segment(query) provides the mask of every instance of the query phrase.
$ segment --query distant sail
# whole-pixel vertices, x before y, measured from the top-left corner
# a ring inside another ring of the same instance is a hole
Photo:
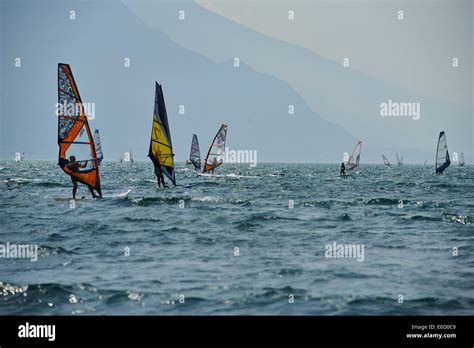
[[[204,162],[204,168],[203,172],[205,173],[216,168],[222,164],[225,150],[225,144],[228,125],[222,124],[213,141],[210,146]]]
[[[464,155],[463,152],[461,152],[459,158],[459,166],[462,167],[465,165]]]
[[[84,109],[80,95],[69,65],[65,64],[58,64],[58,142],[59,148],[58,163],[65,173],[70,175],[78,181],[91,187],[101,195],[100,179],[97,154],[93,138]],[[71,155],[75,155],[77,162],[81,165],[85,166],[75,173],[67,167]]]
[[[396,157],[397,163],[398,166],[402,166],[403,164],[403,157],[399,157],[398,153],[396,153]]]
[[[436,159],[435,163],[436,169],[436,173],[442,173],[450,164],[451,163],[447,146],[446,136],[444,131],[443,131],[441,132],[440,132],[438,141]]]
[[[164,175],[170,179],[174,185],[176,185],[173,153],[172,144],[166,109],[161,85],[156,82],[155,91],[155,105],[154,110],[152,130],[149,151],[148,157],[151,159],[155,167],[159,166]]]
[[[124,162],[126,163],[130,162],[133,163],[133,161],[131,149],[130,150],[129,152],[124,152],[120,158],[120,162]]]
[[[98,164],[100,165],[104,157],[103,158],[103,154],[101,146],[99,131],[98,129],[95,129],[94,136],[94,141],[96,148],[96,152],[98,160]]]
[[[193,134],[189,161],[194,165],[196,171],[201,169],[201,161],[199,144],[198,139],[196,134]]]
[[[385,166],[390,167],[391,165],[391,164],[387,158],[386,158],[384,154],[382,154],[383,161]]]
[[[351,170],[359,166],[361,151],[362,142],[360,140],[356,145],[347,163],[348,167],[348,170]]]

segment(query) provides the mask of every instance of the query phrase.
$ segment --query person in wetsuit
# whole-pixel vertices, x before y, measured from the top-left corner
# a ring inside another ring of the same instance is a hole
[[[216,167],[218,163],[217,160],[217,158],[214,158],[212,165],[212,169],[208,172],[210,172],[210,174],[214,174],[214,170]]]
[[[82,164],[76,161],[76,157],[74,155],[70,155],[69,162],[66,166],[73,172],[80,172],[80,169],[86,167],[88,161],[81,161]],[[73,185],[73,199],[75,200],[77,189],[78,184],[77,186],[78,180],[72,175],[71,174],[71,178]],[[97,198],[98,197],[94,192],[91,186],[88,185],[88,188],[91,193],[93,198]]]
[[[157,183],[159,188],[161,188],[161,184],[164,186],[162,187],[166,187],[166,185],[164,179],[163,173],[160,166],[155,166],[155,174],[157,177]]]

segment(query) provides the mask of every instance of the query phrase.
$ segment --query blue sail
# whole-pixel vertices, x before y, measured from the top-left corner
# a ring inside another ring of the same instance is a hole
[[[449,167],[451,163],[448,150],[445,132],[443,130],[439,135],[437,149],[436,159],[435,163],[436,169],[436,173],[438,174],[442,173],[445,169]]]

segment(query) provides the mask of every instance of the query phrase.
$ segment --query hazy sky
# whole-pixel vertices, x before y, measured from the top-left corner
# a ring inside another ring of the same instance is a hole
[[[472,105],[472,48],[473,30],[472,26],[473,10],[473,1],[469,0],[322,0],[195,0],[202,6],[243,25],[266,35],[306,47],[319,55],[332,60],[341,62],[344,57],[349,57],[351,67],[389,81],[422,95],[464,104]],[[452,57],[458,57],[463,70],[451,68]],[[288,14],[290,10],[294,11],[294,20],[288,20]],[[398,13],[403,10],[404,20],[398,20]],[[439,69],[444,65],[447,69]]]

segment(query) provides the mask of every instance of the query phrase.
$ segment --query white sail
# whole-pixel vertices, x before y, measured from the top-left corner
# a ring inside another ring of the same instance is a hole
[[[459,156],[459,166],[462,167],[465,165],[464,154],[462,151]]]
[[[104,157],[103,158],[103,154],[101,146],[99,131],[98,129],[95,129],[94,136],[94,142],[96,146],[96,153],[98,161],[99,166],[100,165]]]
[[[396,153],[397,166],[402,166],[403,164],[403,157],[399,157],[398,153]]]
[[[356,145],[347,163],[348,169],[349,170],[351,170],[359,166],[361,150],[362,143],[360,140]]]
[[[222,124],[219,130],[213,140],[209,148],[208,152],[204,161],[204,167],[203,172],[205,173],[209,171],[212,171],[223,163],[226,137],[228,125]]]

